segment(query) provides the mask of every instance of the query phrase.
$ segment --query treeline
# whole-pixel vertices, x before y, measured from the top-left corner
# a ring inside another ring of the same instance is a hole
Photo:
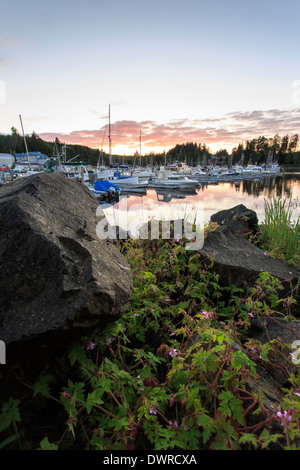
[[[190,166],[210,164],[222,164],[226,165],[230,164],[234,165],[240,163],[247,165],[248,163],[259,164],[267,163],[269,156],[281,165],[294,164],[300,165],[300,152],[297,150],[299,145],[299,138],[298,133],[292,136],[286,135],[281,138],[277,133],[274,137],[268,138],[261,136],[251,140],[247,140],[245,144],[241,143],[237,147],[233,148],[230,155],[226,149],[220,149],[214,155],[205,144],[187,143],[177,145],[167,152],[168,161],[184,161]]]
[[[43,141],[34,131],[31,135],[26,135],[26,139],[27,147],[29,152],[36,152],[38,151],[49,157],[57,156],[57,152],[61,152],[63,145],[57,138],[54,142]],[[0,153],[9,153],[15,156],[17,153],[26,153],[24,139],[13,126],[11,134],[5,135],[0,135]],[[86,162],[92,165],[96,165],[99,157],[99,150],[76,144],[67,144],[67,149],[66,153],[67,161],[79,155],[79,160]],[[108,162],[108,155],[107,160]]]
[[[239,144],[237,147],[233,148],[230,155],[226,149],[221,149],[213,154],[206,144],[199,144],[191,142],[178,144],[166,153],[151,153],[143,155],[141,159],[137,152],[131,156],[112,155],[112,162],[115,164],[122,164],[126,165],[139,166],[141,161],[142,166],[146,166],[151,165],[156,166],[177,161],[184,162],[190,166],[215,164],[230,165],[241,163],[247,165],[248,163],[259,164],[267,163],[269,156],[281,165],[300,165],[299,138],[298,134],[280,136],[277,134],[271,138],[267,138],[263,136]],[[109,164],[109,156],[106,152],[100,153],[99,150],[76,144],[67,144],[66,157],[68,161],[77,156],[79,161],[83,161],[93,165],[102,164],[106,166]],[[50,157],[57,155],[61,151],[64,144],[57,139],[53,142],[47,142],[42,139],[34,132],[26,137],[26,141],[29,152],[39,151],[44,154]],[[25,146],[23,137],[18,132],[16,128],[12,127],[11,134],[4,135],[0,135],[0,153],[10,153],[14,155],[25,152]]]
[[[233,162],[233,164],[239,162],[243,155],[245,164],[250,163],[248,162],[259,164],[265,163],[267,160],[270,153],[273,157],[273,161],[277,161],[280,165],[295,164],[300,164],[300,152],[298,151],[299,139],[298,133],[291,136],[285,134],[282,138],[277,134],[272,138],[267,138],[263,136],[251,140],[247,140],[245,144],[239,144],[238,147],[234,148],[231,155]]]

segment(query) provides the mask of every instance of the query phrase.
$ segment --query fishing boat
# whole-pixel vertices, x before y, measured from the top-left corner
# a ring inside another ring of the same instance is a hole
[[[254,175],[261,174],[263,170],[261,166],[258,165],[248,164],[246,168],[245,166],[243,169],[243,175]]]
[[[280,174],[281,172],[280,166],[276,163],[270,163],[272,164],[268,164],[262,165],[262,171],[267,174],[271,174],[273,175]]]
[[[155,182],[149,184],[148,186],[154,188],[175,188],[179,189],[190,188],[194,188],[199,185],[198,180],[194,179],[190,179],[183,175],[178,174],[167,170],[165,168],[161,167],[159,171],[158,170],[156,174],[157,178]]]
[[[92,183],[90,183],[86,185],[88,188],[97,199],[101,199],[101,200],[105,198],[111,200],[116,200],[119,198],[121,190],[110,181],[104,180],[102,181],[96,181]]]

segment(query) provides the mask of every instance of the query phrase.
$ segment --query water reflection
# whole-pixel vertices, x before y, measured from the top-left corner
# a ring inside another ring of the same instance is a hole
[[[155,191],[157,195],[157,201],[165,202],[169,202],[174,199],[176,200],[179,199],[184,199],[188,196],[196,196],[197,194],[197,190],[192,188],[188,189],[183,190],[185,191],[175,189],[165,188],[167,189],[163,189],[159,188],[161,189],[155,189]]]
[[[243,204],[248,208],[256,212],[260,222],[264,219],[264,204],[265,200],[270,200],[273,196],[278,197],[282,196],[284,199],[292,197],[294,210],[293,214],[295,221],[300,213],[300,172],[277,177],[269,177],[261,179],[233,182],[225,182],[217,184],[205,184],[195,189],[186,190],[168,189],[164,190],[160,189],[148,189],[146,195],[141,196],[133,195],[127,196],[127,207],[136,204],[143,204],[145,208],[149,208],[154,204],[174,203],[183,204],[187,202],[199,203],[199,207],[204,208],[204,223],[208,222],[212,214],[224,209],[229,209],[239,204]]]

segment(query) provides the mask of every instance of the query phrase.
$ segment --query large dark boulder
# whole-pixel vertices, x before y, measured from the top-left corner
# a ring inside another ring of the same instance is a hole
[[[7,344],[7,363],[15,360],[36,363],[43,355],[50,356],[66,348],[67,344],[97,326],[104,328],[107,324],[119,318],[126,310],[130,302],[132,287],[130,268],[114,242],[96,237],[96,225],[105,215],[99,216],[99,203],[86,187],[59,174],[49,174],[44,173],[21,179],[0,189],[0,257],[1,261],[0,280],[0,339]]]

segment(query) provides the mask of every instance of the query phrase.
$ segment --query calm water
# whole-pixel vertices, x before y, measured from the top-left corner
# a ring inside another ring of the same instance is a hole
[[[154,204],[176,203],[176,205],[186,206],[191,202],[203,208],[204,212],[204,223],[208,222],[212,214],[224,209],[229,209],[239,204],[243,204],[248,208],[256,212],[260,222],[264,219],[264,204],[265,200],[270,200],[273,196],[277,197],[282,196],[283,200],[291,197],[293,202],[293,217],[295,221],[300,213],[300,173],[291,173],[283,176],[274,177],[248,181],[243,181],[236,183],[220,183],[216,185],[211,184],[202,186],[193,191],[162,190],[148,189],[146,195],[131,195],[126,197],[127,207],[137,204],[142,204],[145,209],[149,209]],[[116,209],[118,206],[120,203],[115,205]],[[124,205],[124,195],[122,199]]]

